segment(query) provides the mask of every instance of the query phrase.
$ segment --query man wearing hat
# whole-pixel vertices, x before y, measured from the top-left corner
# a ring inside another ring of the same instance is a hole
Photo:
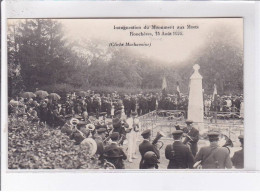
[[[131,111],[133,112],[137,111],[136,104],[137,106],[137,99],[133,94],[130,99],[130,103]]]
[[[139,146],[139,151],[141,155],[142,158],[141,159],[139,166],[140,169],[143,169],[144,156],[146,152],[151,151],[155,153],[158,159],[160,158],[160,154],[158,149],[150,142],[151,132],[151,130],[149,129],[145,130],[141,133],[141,134],[144,139],[142,143]]]
[[[140,126],[139,119],[137,118],[137,114],[136,112],[132,112],[131,115],[131,117],[126,120],[127,123],[129,127],[125,130],[129,133],[127,133],[128,147],[128,158],[129,162],[132,162],[132,159],[136,159],[138,157],[136,156],[137,150],[137,142]]]
[[[157,155],[153,152],[151,151],[149,151],[145,153],[144,156],[143,169],[158,169],[158,163],[161,163],[158,160],[158,159]]]
[[[169,163],[167,167],[169,169],[183,169],[192,168],[194,163],[194,158],[188,146],[184,144],[181,140],[182,139],[183,131],[181,130],[177,130],[172,133],[174,139],[174,143],[172,144],[167,145],[165,151],[165,156],[169,161]]]
[[[198,145],[197,145],[199,138],[199,131],[192,126],[193,121],[191,120],[186,120],[187,127],[183,128],[184,135],[183,133],[183,135],[185,138],[183,142],[185,144],[190,144],[190,148],[193,155],[195,157],[196,154],[198,150]]]
[[[232,163],[229,155],[229,151],[227,148],[218,146],[219,137],[219,133],[217,132],[210,132],[209,131],[208,136],[210,142],[210,146],[206,146],[201,148],[195,158],[195,162],[199,162],[200,160],[203,169],[219,169],[232,168]]]
[[[123,100],[123,104],[125,111],[125,112],[128,118],[129,116],[130,118],[131,108],[131,104],[130,97],[127,95],[125,95]]]
[[[128,128],[129,127],[126,121],[126,120],[121,118],[122,111],[117,111],[115,117],[112,121],[113,125],[113,132],[118,132],[120,136],[120,140],[122,137],[124,141],[126,138],[126,133],[125,128]],[[123,144],[123,141],[121,141],[121,144]]]
[[[107,132],[106,128],[100,128],[95,131],[97,131],[97,135],[95,135],[94,140],[95,140],[97,145],[97,149],[96,154],[100,155],[99,156],[99,160],[102,160],[103,159],[104,147],[103,142],[106,136],[106,130]]]
[[[244,168],[244,135],[240,135],[238,138],[241,143],[241,145],[242,149],[238,151],[235,152],[231,160],[232,160],[233,166],[238,169],[240,169]]]
[[[99,117],[99,115],[101,107],[101,99],[98,94],[96,94],[93,99],[93,107],[95,111],[96,115],[97,120]]]
[[[119,138],[119,133],[117,132],[113,132],[110,136],[111,140],[112,140],[111,144],[105,147],[103,156],[107,161],[112,163],[116,168],[117,169],[123,169],[125,168],[123,160],[126,160],[127,158],[127,157],[122,148],[118,146],[117,140],[118,142]]]

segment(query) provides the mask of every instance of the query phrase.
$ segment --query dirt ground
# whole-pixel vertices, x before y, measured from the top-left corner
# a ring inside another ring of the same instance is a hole
[[[217,120],[217,122],[211,122],[205,119],[204,124],[206,132],[200,132],[201,137],[198,143],[198,151],[201,147],[209,145],[209,141],[203,138],[208,130],[215,129],[222,131],[222,133],[227,135],[232,141],[234,145],[230,150],[230,157],[232,157],[235,151],[241,150],[240,143],[237,137],[238,137],[244,129],[242,120]],[[148,128],[152,130],[152,140],[154,139],[158,131],[161,131],[167,136],[160,139],[164,144],[160,151],[160,160],[159,169],[166,169],[169,162],[165,157],[165,147],[168,145],[173,143],[172,135],[171,134],[172,130],[176,130],[175,128],[176,122],[167,120],[167,118],[162,118],[158,117],[154,120],[155,118],[147,116],[149,117],[139,121],[145,122],[145,127],[144,124],[141,130],[144,130]],[[125,169],[139,169],[139,165],[141,158],[140,153],[138,149],[139,145],[143,140],[142,136],[139,134],[138,138],[137,147],[137,159],[133,159],[133,161],[131,164],[127,159],[125,162]],[[127,139],[124,143],[123,148],[127,155]],[[179,122],[178,123],[182,129],[185,125],[185,121]],[[225,140],[220,138],[219,145],[224,145]]]
[[[161,140],[164,144],[164,145],[160,151],[160,158],[159,169],[167,169],[167,166],[169,162],[170,161],[165,158],[165,148],[168,144],[172,144],[173,143],[173,139],[168,139],[169,138],[165,139],[161,139]],[[125,160],[125,165],[126,169],[139,169],[139,163],[141,159],[141,156],[139,151],[137,149],[137,154],[138,158],[137,159],[133,159],[133,163],[131,163],[127,160],[126,162]],[[230,148],[231,151],[230,156],[232,157],[235,151],[237,151],[241,149],[240,145],[236,144],[234,147]],[[199,150],[202,146],[210,145],[208,144],[210,143],[206,140],[199,140],[198,145]],[[125,142],[123,147],[123,148],[126,154],[127,153],[126,148],[127,150],[127,146],[125,143],[128,143],[126,142]],[[139,145],[142,141],[142,137],[140,136],[137,144]],[[223,142],[219,142],[220,144]]]

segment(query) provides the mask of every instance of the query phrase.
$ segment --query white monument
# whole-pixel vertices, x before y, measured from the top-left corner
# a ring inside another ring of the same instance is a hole
[[[190,78],[189,98],[188,111],[188,118],[189,120],[193,120],[194,124],[193,124],[195,128],[196,128],[200,131],[203,131],[204,129],[204,121],[203,116],[204,118],[203,99],[202,79],[202,77],[199,72],[200,67],[197,63],[193,66],[194,72]]]

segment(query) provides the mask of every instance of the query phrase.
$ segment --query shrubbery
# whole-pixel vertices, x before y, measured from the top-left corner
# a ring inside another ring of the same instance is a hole
[[[100,168],[97,157],[90,157],[89,152],[89,148],[85,145],[75,145],[74,141],[57,129],[53,129],[47,126],[41,126],[37,123],[34,124],[29,122],[25,118],[21,117],[17,117],[13,115],[9,117],[8,136],[8,168],[11,169],[93,169]]]

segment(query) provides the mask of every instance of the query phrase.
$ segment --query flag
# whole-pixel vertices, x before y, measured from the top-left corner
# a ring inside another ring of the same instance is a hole
[[[166,90],[167,88],[167,84],[166,79],[167,78],[163,77],[162,86],[162,90]]]
[[[167,91],[166,93],[167,88],[167,84],[166,79],[167,78],[163,77],[162,84],[162,95],[164,99],[167,95]]]
[[[215,99],[216,94],[217,96],[217,88],[215,83],[214,85],[213,98],[213,102]]]
[[[176,87],[178,99],[180,99],[180,91],[179,82],[177,80],[177,89]]]
[[[177,92],[180,93],[179,82],[177,80]]]

